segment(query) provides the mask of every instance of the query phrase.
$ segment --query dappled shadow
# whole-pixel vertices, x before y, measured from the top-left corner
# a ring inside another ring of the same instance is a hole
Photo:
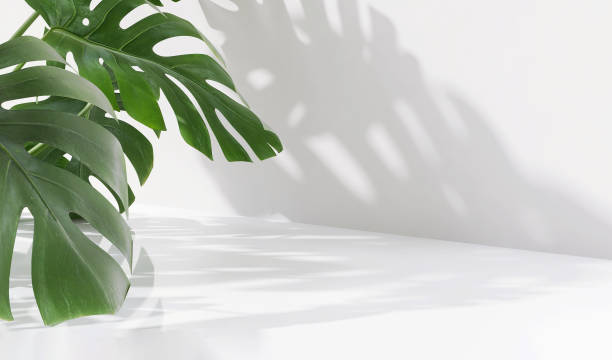
[[[229,11],[209,0],[200,0],[208,22],[224,34],[223,50],[227,56],[229,70],[252,107],[284,140],[286,152],[277,159],[250,166],[242,164],[207,164],[211,175],[233,208],[245,215],[258,216],[280,214],[294,221],[434,238],[598,257],[612,258],[611,226],[569,196],[548,186],[542,186],[524,177],[513,164],[475,105],[458,91],[431,84],[416,58],[398,46],[396,29],[387,17],[373,9],[367,9],[365,16],[370,19],[371,36],[364,36],[356,1],[339,1],[341,28],[332,26],[322,0],[301,1],[303,16],[291,16],[283,1],[269,0],[236,2],[238,11]]]
[[[607,261],[447,242],[288,223],[276,223],[244,218],[201,218],[172,215],[168,217],[153,216],[137,217],[130,221],[140,248],[132,287],[122,309],[115,315],[96,316],[78,319],[50,328],[43,327],[32,295],[11,293],[16,320],[12,323],[0,322],[0,336],[7,345],[1,354],[17,358],[76,358],[86,351],[93,360],[114,357],[199,359],[258,358],[266,331],[286,327],[313,324],[321,324],[432,309],[468,308],[485,309],[496,304],[518,304],[564,294],[607,288],[612,285],[612,269]],[[28,286],[21,262],[27,255],[16,257],[11,281],[19,287]],[[31,236],[27,223],[20,227],[19,237]],[[374,333],[388,329],[371,329]]]
[[[128,332],[145,329],[184,330],[191,327],[216,336],[255,332],[262,329],[300,324],[325,322],[412,310],[464,306],[513,301],[554,291],[559,288],[580,287],[599,282],[606,277],[605,268],[596,269],[597,261],[586,259],[429,240],[287,223],[274,223],[244,218],[208,219],[146,217],[131,220],[137,243],[142,246],[134,273],[133,286],[123,307],[118,314],[111,316],[96,316],[69,321],[60,327],[99,326]],[[43,327],[39,316],[34,316],[36,310],[34,300],[32,296],[15,298],[16,322],[3,324],[4,328],[16,331]],[[12,283],[25,280],[24,267],[20,263],[25,256],[17,256],[13,266]],[[28,223],[20,227],[20,236],[27,236]]]

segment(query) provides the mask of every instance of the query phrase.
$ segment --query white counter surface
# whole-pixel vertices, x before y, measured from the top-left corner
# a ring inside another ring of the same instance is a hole
[[[214,218],[180,211],[141,209],[133,213],[130,222],[137,236],[133,284],[123,309],[116,315],[78,319],[49,329],[42,326],[28,278],[28,223],[22,224],[16,248],[11,293],[16,322],[0,324],[0,359],[243,359],[247,360],[438,359],[612,359],[612,261],[523,251],[246,218]]]

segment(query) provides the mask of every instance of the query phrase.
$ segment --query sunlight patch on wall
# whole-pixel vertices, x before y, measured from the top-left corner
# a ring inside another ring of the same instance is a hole
[[[363,0],[357,0],[358,13],[359,19],[359,23],[361,27],[362,32],[365,39],[370,40],[372,39],[373,29],[372,20],[371,16],[373,11],[370,5],[367,1]]]
[[[298,40],[305,45],[309,45],[312,42],[310,37],[304,30],[297,26],[294,26],[295,33]]]
[[[288,118],[288,125],[290,128],[294,128],[300,125],[304,119],[307,113],[307,110],[305,105],[303,102],[299,102],[293,107],[289,113]]]
[[[208,0],[223,8],[229,11],[235,12],[239,10],[239,6],[235,3],[233,1],[227,0]]]
[[[336,137],[330,134],[325,134],[316,137],[312,137],[306,140],[306,145],[328,169],[351,193],[364,202],[369,203],[373,203],[376,198],[376,192],[366,172],[354,157]]]
[[[307,45],[311,43],[311,39],[305,30],[300,27],[297,23],[298,23],[305,18],[305,13],[304,8],[300,0],[284,0],[285,5],[288,14],[292,22],[293,28],[296,36],[299,41],[304,44]]]
[[[458,215],[463,216],[468,216],[468,208],[466,203],[462,195],[456,190],[451,186],[447,184],[442,184],[442,191],[445,198],[454,212]]]
[[[331,30],[341,36],[343,33],[343,28],[341,16],[339,7],[338,0],[326,0],[322,3],[324,4],[327,17]]]
[[[432,165],[440,163],[440,156],[435,146],[433,141],[421,123],[419,118],[407,103],[403,100],[396,100],[394,103],[394,109],[406,127],[409,135],[412,141],[425,160]]]
[[[286,149],[276,157],[274,163],[277,165],[286,173],[292,178],[297,181],[302,181],[304,178],[304,173],[298,162],[294,156]]]
[[[305,15],[304,9],[300,0],[284,0],[285,5],[288,13],[292,19],[303,19]]]
[[[265,89],[273,83],[275,79],[274,75],[267,69],[259,68],[260,69],[255,69],[251,71],[247,74],[247,81],[255,90],[260,91]]]
[[[405,179],[409,177],[409,171],[397,144],[387,130],[380,124],[373,124],[368,128],[366,135],[367,142],[372,149],[376,153],[383,164],[398,178]]]
[[[444,119],[449,128],[458,139],[463,140],[467,140],[469,136],[469,130],[463,118],[452,100],[453,96],[452,93],[449,99],[449,93],[444,93],[440,91],[432,85],[429,89],[435,102],[443,116]]]

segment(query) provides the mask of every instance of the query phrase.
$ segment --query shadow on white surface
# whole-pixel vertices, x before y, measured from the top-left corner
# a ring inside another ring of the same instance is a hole
[[[397,326],[410,326],[400,317],[405,313],[420,314],[465,308],[478,309],[501,305],[518,304],[564,293],[608,289],[612,286],[612,265],[607,261],[363,232],[244,218],[205,218],[176,216],[136,216],[129,222],[136,233],[137,251],[132,288],[122,309],[117,315],[82,318],[51,328],[44,328],[36,309],[29,277],[29,251],[24,239],[31,236],[32,222],[21,223],[11,278],[11,295],[16,321],[0,324],[0,337],[7,343],[17,344],[0,353],[31,358],[48,354],[73,357],[85,348],[96,358],[133,354],[161,360],[180,353],[181,359],[270,359],[262,354],[271,334],[276,330],[307,326],[321,327],[382,317],[391,317],[383,326],[346,328],[347,334],[357,329],[367,332],[376,341],[387,338]],[[41,342],[42,346],[30,347],[23,345],[33,341]],[[473,330],[466,324],[466,333]]]
[[[290,0],[234,1],[233,12],[213,0],[199,0],[210,25],[222,33],[229,71],[254,109],[282,138],[287,149],[280,157],[250,166],[242,164],[206,164],[225,198],[238,213],[248,216],[283,215],[292,221],[491,245],[596,257],[612,258],[611,224],[565,192],[526,176],[515,165],[486,117],[478,110],[478,99],[467,99],[462,92],[431,81],[432,76],[412,53],[399,46],[396,27],[387,16],[367,6],[359,8],[360,1]],[[441,16],[454,16],[441,9]],[[506,94],[518,98],[523,94]]]
[[[132,287],[124,307],[117,315],[83,318],[68,322],[67,326],[117,323],[121,328],[136,329],[195,326],[215,333],[247,331],[315,322],[325,322],[398,311],[479,305],[497,302],[513,301],[564,287],[588,286],[596,260],[462,244],[288,223],[278,223],[242,218],[209,218],[201,221],[185,218],[136,218],[131,221],[140,249],[133,274]],[[11,291],[16,321],[3,326],[16,330],[42,327],[40,316],[32,314],[35,309],[34,299],[14,290],[32,287],[29,272],[29,253],[15,252],[11,281]],[[30,236],[32,222],[20,225],[19,237]],[[112,255],[119,254],[111,248]]]

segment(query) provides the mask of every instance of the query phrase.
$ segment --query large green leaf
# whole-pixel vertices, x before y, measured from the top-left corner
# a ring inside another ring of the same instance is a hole
[[[0,54],[3,54],[0,58],[0,68],[4,68],[24,62],[46,60],[60,62],[64,62],[64,60],[54,49],[44,42],[34,37],[22,36],[0,45]]]
[[[153,168],[153,148],[151,144],[145,136],[141,134],[138,130],[126,122],[105,117],[105,112],[98,108],[94,108],[85,116],[90,120],[102,126],[116,137],[122,147],[125,154],[136,171],[141,185],[145,183]]]
[[[153,167],[153,149],[151,144],[146,137],[133,127],[127,123],[120,120],[109,119],[101,109],[93,108],[84,117],[102,126],[116,137],[122,147],[123,151],[134,167],[139,178],[141,185],[145,183]],[[101,182],[105,185],[115,198],[122,213],[126,210],[118,194],[113,191],[112,187],[107,184],[93,172],[82,162],[76,158],[72,158],[67,164],[56,164],[60,167],[64,168],[85,180],[89,181],[90,176],[98,177]],[[128,193],[129,207],[135,200],[135,196],[130,187],[128,185]]]
[[[123,204],[128,204],[127,183],[123,151],[117,139],[102,126],[73,114],[44,110],[2,110],[0,117],[0,318],[11,320],[12,316],[9,299],[9,278],[13,248],[19,219],[23,209],[27,207],[34,217],[34,238],[32,256],[32,280],[35,297],[44,322],[50,324],[85,315],[113,313],[120,307],[129,288],[129,282],[120,265],[108,254],[90,240],[71,220],[71,215],[76,214],[86,219],[127,258],[131,267],[132,243],[129,227],[113,206],[89,184],[73,174],[32,155],[25,148],[28,143],[42,143],[70,154],[88,167],[116,193]],[[50,67],[33,67],[0,76],[0,100],[5,101],[22,97],[50,95],[68,97],[89,102],[112,113],[112,106],[97,87],[67,71]],[[0,58],[4,67],[35,59],[57,61],[59,55],[42,42],[27,38],[19,38],[0,46]]]
[[[101,125],[113,134],[122,146],[124,153],[134,168],[141,184],[144,185],[153,168],[154,158],[153,148],[148,139],[135,128],[126,122],[106,117],[104,110],[94,107],[82,115],[87,119]],[[70,171],[88,182],[91,176],[97,177],[108,189],[116,199],[121,212],[126,211],[118,194],[114,193],[114,190],[75,157],[68,161],[63,157],[66,152],[47,146],[34,154],[38,158]],[[81,113],[86,103],[73,99],[58,97],[52,97],[43,101],[18,104],[10,109],[17,110],[40,110],[59,111],[76,114]],[[135,195],[128,185],[128,198],[130,206],[135,200]]]
[[[251,161],[248,153],[222,122],[218,113],[223,115],[231,127],[246,141],[259,159],[267,159],[283,149],[280,141],[274,133],[266,129],[256,115],[211,84],[216,82],[234,90],[234,84],[225,70],[211,57],[201,54],[195,54],[165,57],[157,55],[152,48],[161,41],[179,36],[195,37],[206,41],[200,32],[189,22],[171,14],[161,13],[149,16],[124,30],[118,25],[134,8],[150,2],[161,7],[159,0],[102,0],[94,9],[90,11],[91,0],[25,0],[36,10],[40,12],[50,27],[44,39],[64,55],[72,51],[80,74],[94,83],[104,92],[115,107],[119,108],[114,91],[113,77],[118,86],[123,106],[130,116],[158,132],[166,129],[158,103],[160,89],[164,92],[178,120],[181,133],[186,142],[212,159],[210,128],[228,161]],[[171,78],[181,83],[195,98],[205,117],[205,122],[188,96]]]

